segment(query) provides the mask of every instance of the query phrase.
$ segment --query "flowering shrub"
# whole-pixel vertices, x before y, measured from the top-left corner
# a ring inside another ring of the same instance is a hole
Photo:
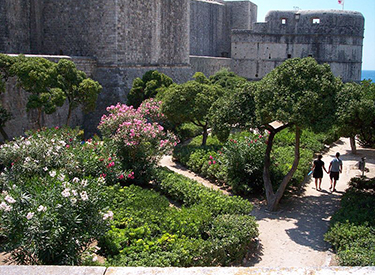
[[[2,166],[2,171],[0,175],[0,215],[0,234],[6,236],[7,249],[12,250],[13,259],[22,264],[80,264],[83,256],[91,243],[105,233],[113,213],[105,211],[107,202],[105,192],[106,185],[133,177],[132,171],[121,170],[120,161],[111,148],[99,140],[79,141],[79,130],[52,128],[29,133],[26,137],[18,138],[0,147],[0,159]]]
[[[226,176],[227,184],[231,186],[235,194],[245,194],[261,190],[263,185],[263,180],[262,176],[263,170],[264,157],[266,146],[265,142],[267,138],[261,135],[250,135],[247,137],[236,139],[230,139],[223,147],[223,164],[227,171]]]
[[[81,263],[81,255],[94,241],[102,236],[109,227],[109,221],[113,214],[109,211],[104,211],[105,207],[104,179],[87,177],[81,178],[76,177],[71,179],[60,171],[52,170],[43,177],[37,176],[27,179],[23,177],[7,181],[0,196],[1,233],[6,236],[6,248],[11,250],[12,259],[21,264],[59,264],[68,265]]]
[[[71,177],[80,176],[90,176],[97,177],[101,175],[105,178],[108,184],[112,184],[116,182],[120,179],[126,179],[131,172],[122,170],[119,158],[111,147],[99,140],[94,140],[90,139],[83,142],[79,139],[79,131],[69,128],[63,129],[56,128],[46,129],[34,132],[28,132],[26,137],[17,138],[13,141],[1,146],[0,151],[0,160],[6,171],[11,172],[12,175],[21,175],[31,177],[35,175],[46,176],[51,169],[63,169],[67,175]]]
[[[130,169],[134,171],[133,177],[142,182],[149,180],[150,170],[158,161],[162,155],[170,151],[172,147],[177,144],[177,138],[172,134],[165,131],[163,127],[159,123],[154,121],[163,117],[159,109],[159,103],[151,99],[143,102],[139,108],[135,109],[131,106],[127,106],[119,103],[115,106],[107,107],[108,115],[103,115],[100,123],[98,127],[108,143],[110,141],[114,143],[118,153],[121,157],[122,163],[124,169]]]

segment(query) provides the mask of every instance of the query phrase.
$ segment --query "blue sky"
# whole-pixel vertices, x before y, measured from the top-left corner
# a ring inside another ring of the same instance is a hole
[[[362,70],[375,70],[375,0],[344,0],[344,9],[347,10],[361,12],[365,18],[365,26]],[[271,10],[294,10],[294,6],[302,10],[342,10],[342,5],[338,4],[338,0],[250,0],[258,6],[258,22],[263,22],[266,14]]]

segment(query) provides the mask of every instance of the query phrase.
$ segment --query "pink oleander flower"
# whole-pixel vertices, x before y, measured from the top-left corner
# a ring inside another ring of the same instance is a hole
[[[29,212],[26,217],[28,220],[32,219],[34,215],[34,212]]]
[[[15,203],[17,201],[15,199],[8,195],[3,199],[6,201],[11,204]]]
[[[130,179],[134,179],[135,177],[134,176],[134,172],[130,172],[132,173],[128,174],[128,178]]]
[[[117,178],[120,179],[124,179],[124,175],[122,174]]]

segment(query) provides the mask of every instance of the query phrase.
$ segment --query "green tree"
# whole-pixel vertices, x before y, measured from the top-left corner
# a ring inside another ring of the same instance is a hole
[[[71,117],[72,111],[81,104],[83,107],[85,112],[91,111],[95,109],[98,96],[102,89],[101,85],[97,82],[87,77],[85,73],[77,69],[75,64],[71,60],[61,59],[56,66],[56,77],[54,85],[59,91],[59,92],[64,94],[64,96],[68,101],[68,113],[66,121],[66,125],[68,125]]]
[[[342,86],[342,82],[333,75],[328,64],[320,65],[312,58],[294,58],[286,61],[268,74],[259,82],[255,91],[256,115],[259,122],[263,127],[269,131],[265,156],[263,177],[268,207],[269,210],[275,211],[288,183],[296,170],[300,159],[300,141],[301,131],[306,128],[310,128],[317,132],[325,130],[332,125],[335,113],[335,96]],[[285,176],[275,192],[271,182],[270,171],[271,159],[270,157],[274,138],[277,133],[288,127],[295,130],[295,147],[294,160],[290,170]],[[275,128],[272,123],[277,121],[282,125]]]
[[[5,130],[4,131],[4,127],[7,121],[8,121],[12,118],[12,114],[7,110],[0,105],[0,132],[2,135],[5,141],[9,140],[9,138]]]
[[[11,69],[13,64],[16,62],[16,57],[8,56],[10,55],[0,54],[0,93],[5,91],[5,83],[9,77],[15,76],[14,75]]]
[[[230,93],[234,91],[239,87],[241,87],[248,81],[244,78],[239,76],[225,68],[217,72],[213,75],[209,77],[209,81],[213,84],[216,84],[221,86]]]
[[[228,92],[227,92],[214,103],[210,111],[210,117],[212,132],[212,134],[216,135],[221,142],[225,142],[227,139],[232,129],[248,129],[256,125],[254,93],[256,87],[256,83],[246,82],[242,82]]]
[[[166,75],[155,70],[152,70],[145,73],[142,78],[137,78],[133,80],[133,84],[131,89],[128,95],[127,105],[130,106],[132,105],[134,108],[138,108],[144,100],[155,97],[157,93],[164,90],[172,84],[173,84],[173,80]]]
[[[361,142],[366,146],[374,146],[375,142],[375,84],[370,81],[364,81],[360,84],[354,83],[346,83],[343,88],[338,94],[337,99],[337,124],[341,136],[350,137],[352,152],[356,154],[355,136],[359,135]]]
[[[12,67],[18,79],[18,84],[26,91],[30,93],[30,96],[28,97],[27,110],[36,109],[38,110],[37,124],[40,129],[41,125],[41,113],[51,114],[56,111],[57,107],[60,107],[65,103],[66,97],[61,89],[52,87],[57,76],[54,63],[43,58],[27,58],[23,56],[19,56],[17,61]]]
[[[2,54],[0,54],[0,93],[5,92],[5,88],[6,82],[8,78],[14,76],[14,74],[12,70],[11,71],[12,66],[16,61],[16,57],[12,57],[8,55]],[[12,116],[11,112],[7,110],[0,105],[0,132],[5,140],[8,140],[9,138],[7,134],[4,129],[6,122],[10,120]]]
[[[208,135],[208,130],[210,126],[209,111],[214,102],[223,95],[224,91],[220,86],[200,82],[207,82],[202,78],[202,74],[196,74],[195,76],[198,80],[189,81],[180,85],[172,85],[164,91],[162,98],[162,112],[166,115],[168,119],[177,124],[188,122],[190,122],[197,126],[202,128],[202,145],[205,145]]]

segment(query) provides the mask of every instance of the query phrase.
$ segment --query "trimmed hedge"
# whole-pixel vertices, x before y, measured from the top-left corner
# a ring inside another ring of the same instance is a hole
[[[163,196],[154,190],[143,189],[137,186],[121,187],[111,187],[109,192],[113,200],[114,223],[112,228],[105,237],[100,240],[101,253],[107,257],[107,264],[114,266],[178,266],[182,267],[195,266],[227,266],[241,261],[249,249],[249,245],[258,234],[258,230],[254,217],[248,216],[253,206],[247,201],[236,196],[231,197],[205,187],[198,183],[164,168],[158,168],[155,174],[154,188],[167,196]],[[181,208],[172,207],[167,197],[173,201],[182,204]]]
[[[333,216],[331,220],[331,225],[329,230],[325,236],[325,240],[329,242],[337,252],[338,260],[339,264],[345,266],[375,266],[375,215],[374,211],[375,207],[375,178],[371,179],[367,179],[353,178],[349,184],[350,187],[347,189],[341,200],[341,207]]]

